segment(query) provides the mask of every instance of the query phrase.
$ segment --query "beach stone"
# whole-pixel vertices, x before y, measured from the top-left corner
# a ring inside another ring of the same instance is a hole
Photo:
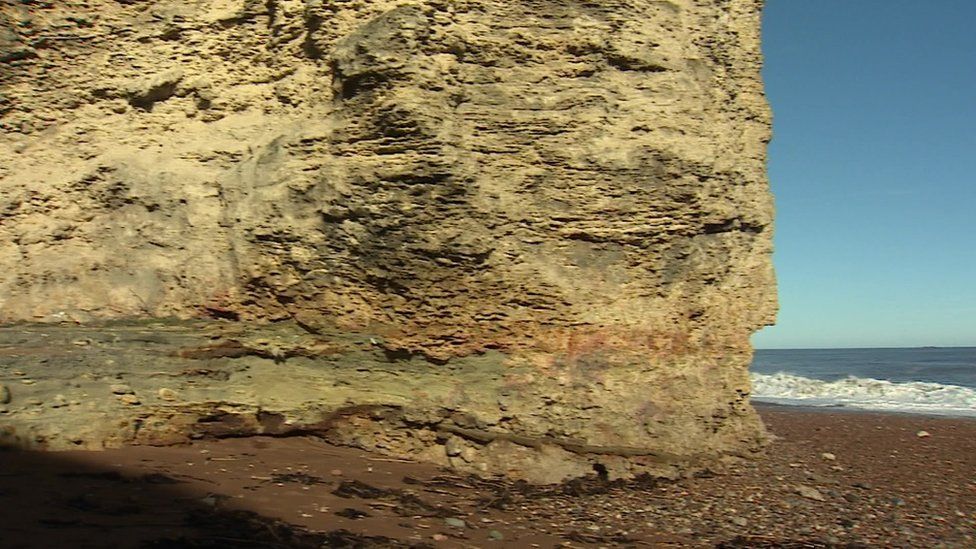
[[[67,398],[62,394],[56,394],[53,398],[50,406],[53,408],[59,408],[64,407],[69,405]]]
[[[493,540],[499,541],[504,540],[504,535],[502,532],[492,529],[494,530],[489,530],[488,535],[489,538]]]
[[[119,396],[119,400],[124,403],[130,405],[140,405],[141,403],[139,399],[133,394],[124,394]]]
[[[174,390],[167,388],[160,388],[157,393],[158,397],[163,400],[170,401],[176,400],[178,396]]]
[[[925,438],[932,437],[930,433],[924,430],[921,430],[916,433],[917,438]]]
[[[0,383],[0,404],[6,404],[10,403],[12,399],[12,395],[10,390],[8,386]]]
[[[467,528],[467,523],[463,520],[458,518],[450,517],[444,520],[445,524],[452,527],[459,528]]]
[[[797,494],[804,498],[822,502],[826,500],[822,493],[817,489],[813,487],[802,485],[797,485],[796,490]]]
[[[813,472],[807,471],[806,476],[807,480],[819,484],[828,484],[835,485],[839,483],[836,479],[830,478]]]
[[[836,455],[832,453],[826,452],[825,452],[821,454],[821,456],[824,460],[831,461],[835,461],[836,459]]]
[[[737,526],[742,527],[746,527],[748,524],[748,519],[747,519],[743,517],[735,516],[730,519],[731,522]]]

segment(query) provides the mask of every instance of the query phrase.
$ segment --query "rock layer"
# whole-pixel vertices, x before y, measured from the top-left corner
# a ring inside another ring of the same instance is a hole
[[[298,409],[306,422],[365,405],[347,439],[395,454],[435,458],[424,445],[456,439],[498,455],[527,453],[526,466],[509,473],[547,480],[584,473],[597,461],[620,475],[646,469],[663,471],[755,447],[763,432],[747,401],[750,333],[774,320],[775,294],[770,260],[772,209],[764,172],[769,115],[759,74],[759,0],[523,1],[425,1],[203,0],[196,2],[82,0],[77,2],[3,3],[0,192],[0,321],[80,322],[161,317],[224,319],[253,332],[298,325],[311,339],[294,348],[339,348],[326,377],[341,379],[360,368],[353,393],[321,387],[317,395],[280,401],[269,408],[214,389],[178,406],[190,418],[220,401],[286,415]],[[295,360],[325,364],[323,356],[302,351],[292,356],[248,354],[298,385]],[[440,432],[440,436],[392,443],[378,432]],[[504,460],[454,460],[457,467],[491,469]],[[369,341],[369,357],[340,344],[349,338]],[[389,371],[413,389],[389,389]],[[242,358],[205,355],[204,360],[229,361]]]

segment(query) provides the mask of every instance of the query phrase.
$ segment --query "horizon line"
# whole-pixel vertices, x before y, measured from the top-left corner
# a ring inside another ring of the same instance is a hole
[[[968,344],[966,345],[923,345],[901,346],[843,346],[833,347],[827,346],[805,347],[762,347],[754,346],[753,350],[830,350],[841,349],[858,350],[862,349],[866,350],[871,349],[947,349],[976,348],[976,344]]]

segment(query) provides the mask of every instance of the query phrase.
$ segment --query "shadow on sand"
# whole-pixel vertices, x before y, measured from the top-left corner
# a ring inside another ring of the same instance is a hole
[[[187,488],[187,482],[164,474],[129,474],[120,468],[85,460],[85,453],[41,452],[0,447],[0,546],[6,549],[25,548],[106,548],[306,548],[413,547],[407,543],[383,537],[362,536],[343,530],[313,532],[247,511],[222,508],[222,496]]]

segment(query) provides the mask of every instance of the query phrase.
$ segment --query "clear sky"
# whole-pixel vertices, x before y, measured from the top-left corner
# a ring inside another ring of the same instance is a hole
[[[756,348],[873,347],[976,344],[976,0],[767,0],[764,16],[765,83],[774,114],[774,137],[770,147],[769,173],[777,205],[775,262],[779,281],[780,311],[778,323],[753,337]]]

